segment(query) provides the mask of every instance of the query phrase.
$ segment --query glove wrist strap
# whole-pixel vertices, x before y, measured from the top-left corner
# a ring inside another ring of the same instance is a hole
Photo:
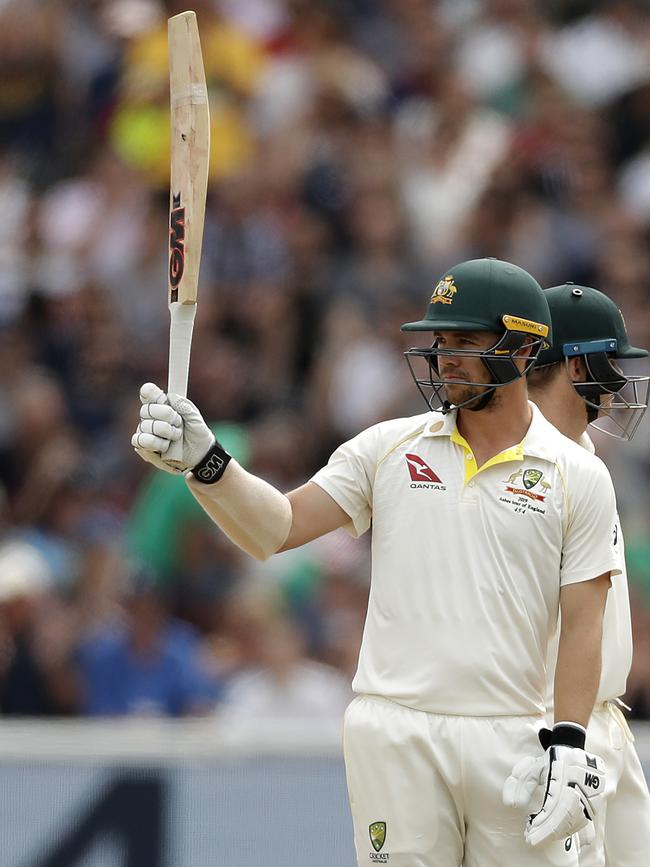
[[[214,484],[220,480],[227,466],[231,459],[231,457],[222,447],[216,439],[214,444],[206,454],[192,469],[193,476],[199,481],[204,484]]]
[[[554,725],[550,738],[550,745],[565,746],[585,750],[586,733],[585,729],[577,723],[561,722]]]

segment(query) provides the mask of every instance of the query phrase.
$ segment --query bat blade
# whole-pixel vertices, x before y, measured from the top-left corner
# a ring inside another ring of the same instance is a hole
[[[168,391],[186,396],[192,335],[196,308],[208,179],[210,147],[210,121],[207,89],[196,14],[188,10],[168,20],[171,127],[171,161],[169,227],[168,303],[170,313],[170,334]],[[172,444],[166,456],[171,462],[180,461],[180,444]]]

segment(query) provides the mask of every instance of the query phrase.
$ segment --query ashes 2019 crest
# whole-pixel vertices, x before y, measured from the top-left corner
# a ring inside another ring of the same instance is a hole
[[[456,293],[458,291],[453,279],[453,275],[448,275],[440,280],[433,291],[430,300],[432,304],[439,302],[445,304],[451,304]]]
[[[520,468],[515,471],[504,481],[506,494],[514,495],[516,499],[501,495],[500,501],[514,507],[514,511],[520,513],[531,511],[541,513],[545,512],[544,502],[548,493],[552,489],[552,484],[544,478],[544,473],[536,468],[529,468],[524,470]],[[537,485],[543,493],[539,493],[533,490]],[[523,487],[516,486],[520,478]]]

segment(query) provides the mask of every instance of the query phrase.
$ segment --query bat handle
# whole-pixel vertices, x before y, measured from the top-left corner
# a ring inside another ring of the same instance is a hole
[[[186,397],[188,379],[192,337],[197,304],[183,304],[179,302],[173,302],[169,304],[170,316],[170,333],[168,383],[167,391]],[[182,441],[172,442],[164,458],[170,463],[180,465],[182,456]]]

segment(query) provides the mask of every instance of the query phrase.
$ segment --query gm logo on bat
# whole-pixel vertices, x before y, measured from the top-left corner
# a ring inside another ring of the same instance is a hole
[[[169,280],[171,288],[171,302],[178,301],[178,293],[177,289],[182,279],[184,270],[185,236],[185,207],[181,206],[180,193],[172,195],[172,208],[170,212],[169,267]]]

